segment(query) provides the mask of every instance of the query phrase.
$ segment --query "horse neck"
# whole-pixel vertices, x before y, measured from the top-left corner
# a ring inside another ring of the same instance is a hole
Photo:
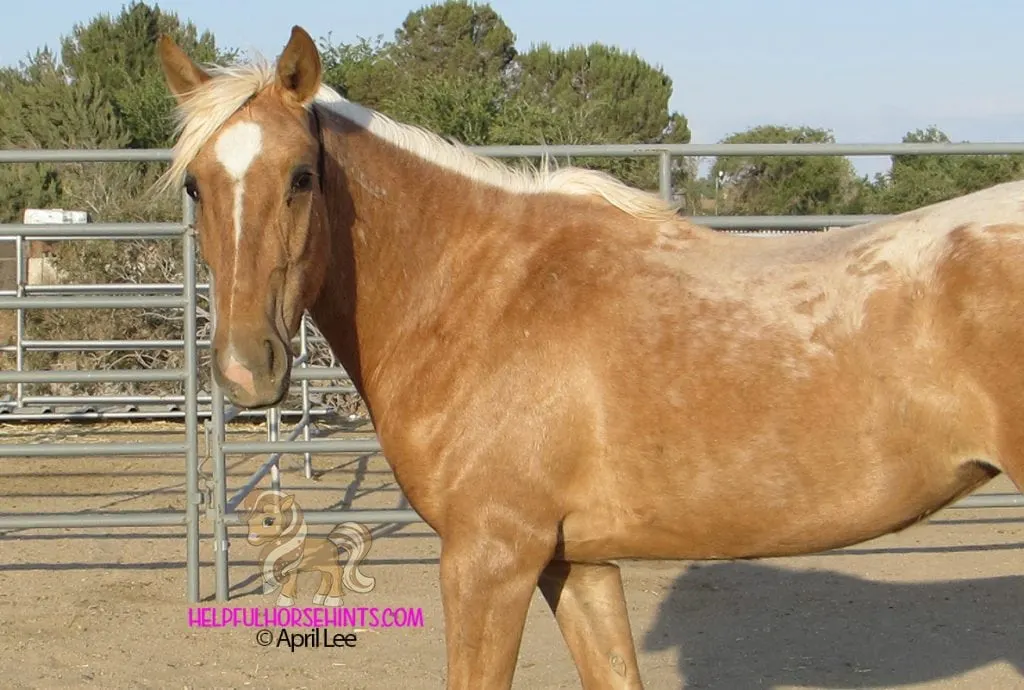
[[[372,413],[374,396],[390,362],[400,355],[397,348],[403,337],[425,320],[436,307],[457,252],[456,245],[467,236],[460,228],[477,225],[465,222],[470,215],[494,206],[496,198],[509,197],[499,190],[484,188],[398,147],[336,115],[323,116],[324,178],[328,231],[331,236],[331,261],[321,293],[310,313]]]

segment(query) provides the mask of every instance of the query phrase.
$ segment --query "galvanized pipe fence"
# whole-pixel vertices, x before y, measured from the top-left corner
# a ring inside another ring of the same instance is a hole
[[[120,456],[173,456],[185,460],[185,508],[178,511],[136,512],[0,514],[0,529],[96,528],[184,526],[185,530],[186,595],[190,604],[200,601],[200,519],[212,522],[216,601],[229,599],[229,528],[243,524],[239,508],[248,494],[270,476],[270,488],[281,489],[280,458],[287,454],[303,454],[305,477],[312,477],[312,455],[340,453],[372,454],[381,452],[376,440],[312,440],[314,423],[329,411],[312,397],[325,393],[354,393],[354,387],[335,384],[348,380],[347,373],[332,360],[328,367],[311,364],[311,346],[324,342],[303,319],[293,377],[293,391],[299,394],[298,410],[284,407],[264,412],[243,411],[228,405],[212,376],[208,393],[199,389],[200,353],[211,345],[196,334],[201,300],[212,322],[216,322],[212,286],[198,283],[194,208],[190,198],[182,192],[182,222],[64,225],[0,224],[0,240],[16,242],[16,289],[0,292],[0,309],[16,312],[15,343],[0,350],[15,354],[14,370],[0,371],[0,384],[16,384],[15,400],[0,403],[0,422],[11,425],[27,421],[81,421],[147,418],[182,421],[181,440],[169,442],[91,443],[0,443],[0,458],[86,458]],[[733,156],[843,156],[1024,154],[1024,143],[940,144],[731,144],[492,146],[470,147],[479,153],[498,158],[589,157],[657,157],[660,195],[672,200],[673,160],[678,157]],[[28,285],[25,242],[32,239],[63,241],[164,239],[181,238],[183,274],[179,284]],[[184,336],[179,340],[34,340],[25,337],[25,311],[43,309],[127,309],[132,308],[181,310]],[[26,353],[181,349],[184,363],[178,368],[98,370],[30,370],[26,365]],[[736,231],[817,231],[884,219],[888,216],[691,216],[694,221],[714,229]],[[0,150],[0,163],[169,162],[169,150]],[[184,384],[183,395],[25,395],[24,385],[40,383],[104,383],[160,382]],[[314,525],[354,521],[382,526],[421,522],[414,510],[398,508],[383,510],[305,511],[305,522]],[[226,456],[239,454],[266,455],[266,459],[238,490],[228,494]],[[232,420],[264,418],[267,441],[227,441],[225,431]],[[1024,495],[1004,494],[966,497],[953,508],[1000,508],[1024,506]],[[199,448],[201,424],[212,469],[209,489],[200,481]],[[286,433],[282,427],[282,419],[298,417]],[[103,410],[103,406],[124,406],[125,410]]]

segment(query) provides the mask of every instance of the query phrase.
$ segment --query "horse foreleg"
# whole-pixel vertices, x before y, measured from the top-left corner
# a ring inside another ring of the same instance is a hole
[[[499,538],[487,534],[467,533],[456,538],[442,536],[440,566],[446,640],[448,690],[507,690],[511,687],[527,613],[540,573],[551,557],[554,544],[539,544],[528,535],[520,533]]]
[[[626,605],[620,570],[617,565],[608,563],[572,563],[554,560],[543,572],[539,580],[539,588],[551,608],[576,665],[584,689],[642,690],[642,686]]]
[[[298,570],[296,569],[287,574],[282,577],[282,581],[281,590],[277,602],[277,606],[291,606],[294,602],[296,594],[298,577]]]
[[[1009,455],[1011,461],[1006,464],[1005,470],[1011,480],[1016,486],[1019,492],[1024,494],[1024,458],[1019,452]]]

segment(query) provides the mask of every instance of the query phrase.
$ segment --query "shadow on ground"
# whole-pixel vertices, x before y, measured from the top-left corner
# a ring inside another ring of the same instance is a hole
[[[685,687],[718,690],[790,686],[820,688],[890,688],[954,677],[995,662],[1010,662],[1021,675],[1020,687],[1024,687],[1024,576],[913,584],[871,581],[827,571],[790,571],[757,562],[725,562],[693,566],[675,581],[643,643],[647,651],[675,650]]]

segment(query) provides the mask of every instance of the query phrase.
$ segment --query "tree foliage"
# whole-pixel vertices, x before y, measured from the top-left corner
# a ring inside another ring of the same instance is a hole
[[[202,62],[229,61],[235,52],[218,52],[213,34],[208,31],[201,32],[190,22],[184,23],[175,15],[136,1],[123,8],[119,16],[102,15],[85,24],[75,25],[70,34],[62,39],[61,61],[66,75],[71,81],[90,80],[101,85],[116,115],[130,135],[129,147],[168,147],[172,141],[170,113],[173,102],[169,99],[154,46],[161,34],[168,34],[193,57]]]
[[[519,57],[517,75],[511,88],[501,131],[502,144],[688,143],[691,138],[686,117],[669,110],[668,102],[672,94],[672,81],[663,71],[648,64],[636,54],[598,43],[587,46],[577,45],[564,50],[556,50],[546,44],[539,45]],[[651,159],[595,159],[575,159],[574,164],[605,170],[631,184],[649,189],[657,189],[657,163]]]
[[[942,201],[1024,176],[1024,156],[1016,155],[984,156],[980,155],[902,155],[893,157],[890,172],[876,177],[871,185],[872,199],[869,210],[879,213],[899,213]],[[951,143],[949,137],[935,126],[908,132],[903,138],[903,143]]]
[[[171,144],[171,109],[173,102],[166,89],[154,49],[159,33],[170,33],[199,60],[230,59],[231,55],[217,52],[213,36],[168,13],[135,1],[115,17],[103,15],[75,27],[61,42],[60,60],[48,47],[39,50],[25,62],[0,70],[0,147],[24,149],[99,148],[159,148]],[[58,207],[88,211],[92,221],[140,222],[180,218],[180,200],[176,194],[150,195],[151,185],[162,170],[162,163],[79,164],[51,165],[11,165],[0,168],[0,213],[4,222],[19,221],[25,208]],[[181,241],[139,241],[69,241],[56,244],[54,258],[63,282],[79,284],[181,282]],[[26,313],[26,337],[43,340],[58,338],[181,338],[182,318],[140,310],[118,310],[117,315],[91,310],[33,310]],[[168,351],[151,354],[115,352],[79,353],[28,352],[29,367],[76,367],[173,366],[180,363],[181,352]],[[73,392],[75,386],[38,386],[54,392]],[[90,386],[89,392],[104,392],[105,386]]]
[[[754,156],[750,157],[720,157],[712,168],[712,176],[722,180],[724,191],[723,207],[730,213],[746,215],[757,214],[783,215],[788,214],[822,214],[843,213],[850,207],[859,190],[853,166],[847,159],[839,157],[779,156]],[[834,143],[832,132],[808,127],[790,127],[762,125],[726,138],[723,143],[799,144],[804,143]]]
[[[685,117],[668,109],[673,83],[663,71],[646,63],[640,56],[596,43],[557,51],[544,43],[524,53],[517,53],[514,33],[489,5],[453,0],[412,11],[390,41],[379,38],[338,45],[324,41],[325,80],[349,98],[411,124],[423,126],[467,144],[687,143],[691,134]],[[593,159],[571,160],[573,164],[606,170],[633,184],[650,189],[657,189],[656,164],[650,160]]]
[[[392,50],[393,58],[409,79],[414,80],[427,76],[474,77],[489,79],[503,75],[516,57],[515,36],[499,15],[488,5],[478,5],[460,0],[426,6],[410,13],[396,32]]]

